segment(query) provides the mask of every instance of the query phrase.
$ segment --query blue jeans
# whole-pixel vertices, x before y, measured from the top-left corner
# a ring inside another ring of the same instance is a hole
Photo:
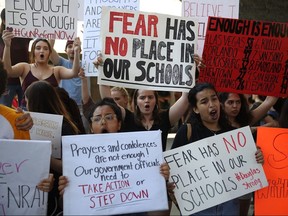
[[[223,215],[230,216],[235,216],[239,215],[239,209],[240,207],[238,198],[225,202],[218,205],[193,214],[193,216],[205,216],[203,215],[210,216],[225,216]]]
[[[21,85],[7,85],[7,89],[6,87],[7,92],[8,93],[6,93],[0,97],[0,104],[2,104],[9,107],[12,107],[12,102],[16,94],[18,97],[18,106],[20,106],[21,101],[23,97],[23,94]]]

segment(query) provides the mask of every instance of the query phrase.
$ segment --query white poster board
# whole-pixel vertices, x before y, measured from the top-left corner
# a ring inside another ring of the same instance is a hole
[[[63,175],[68,177],[69,185],[65,188],[64,199],[64,215],[110,215],[128,213],[143,212],[168,209],[166,184],[164,178],[160,173],[160,165],[163,161],[161,135],[161,131],[151,131],[149,132],[115,133],[105,134],[82,135],[72,136],[63,136]]]
[[[43,179],[48,178],[49,174],[51,151],[51,142],[49,141],[12,140],[0,139],[0,215],[46,215],[48,193],[41,191],[36,187]]]
[[[102,7],[107,6],[113,8],[120,8],[134,11],[139,10],[139,0],[117,1],[96,1],[84,0],[84,32],[82,46],[83,44],[82,61],[85,68],[85,76],[98,76],[98,72],[93,63],[101,52],[102,49],[101,44],[102,40],[100,34],[101,21]]]
[[[46,0],[37,1],[17,0],[6,0],[5,4],[6,20],[6,26],[11,29],[14,33],[15,37],[34,38],[57,39],[68,40],[72,40],[76,37],[77,23],[77,14],[78,6],[77,2],[70,0]]]
[[[208,17],[211,16],[218,17],[235,18],[239,18],[239,0],[182,0],[182,16],[194,19],[198,19],[199,24],[198,27],[198,47],[196,53],[202,56],[206,34],[206,30],[208,22]]]
[[[120,86],[135,89],[144,89],[168,91],[184,91],[188,92],[195,83],[195,69],[196,65],[193,58],[194,51],[196,51],[198,22],[193,20],[181,17],[159,14],[153,14],[142,12],[135,12],[124,10],[115,10],[106,7],[102,9],[102,26],[101,30],[104,64],[99,69],[99,76],[98,83],[113,86]]]
[[[61,158],[61,141],[62,129],[63,117],[62,115],[58,115],[41,113],[33,112],[29,112],[33,120],[33,126],[30,130],[30,136],[31,140],[50,140],[52,143],[52,156],[55,158]]]
[[[238,129],[211,137],[171,150],[164,152],[164,158],[170,167],[170,174],[171,180],[175,182],[176,187],[174,191],[180,210],[183,215],[189,215],[227,201],[241,196],[248,193],[258,190],[268,185],[267,180],[262,165],[257,163],[255,157],[256,148],[249,126]]]

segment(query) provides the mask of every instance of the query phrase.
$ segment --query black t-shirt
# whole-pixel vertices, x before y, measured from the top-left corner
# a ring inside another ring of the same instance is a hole
[[[161,130],[162,144],[162,150],[165,151],[166,149],[167,137],[171,126],[169,118],[169,109],[159,113],[159,119],[160,119],[159,123],[155,123],[155,121],[150,129],[151,130]],[[124,124],[122,128],[123,133],[124,132],[143,131],[149,131],[142,125],[136,124],[135,120],[134,119],[134,115],[131,111],[127,110],[126,111],[126,115],[124,120]]]
[[[235,129],[235,128],[231,126],[231,127],[224,129],[222,129],[214,133],[202,124],[196,123],[195,124],[191,124],[192,127],[191,132],[191,136],[189,140],[187,138],[187,124],[183,124],[178,130],[173,142],[171,149],[174,149],[199,140],[209,137],[219,134]]]

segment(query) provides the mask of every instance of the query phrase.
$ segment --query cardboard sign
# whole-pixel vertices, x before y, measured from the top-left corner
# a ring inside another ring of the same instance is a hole
[[[260,190],[255,193],[255,214],[260,216],[265,215],[288,215],[288,209],[287,205],[288,201],[287,190],[288,192],[288,163],[287,159],[288,155],[287,147],[288,133],[288,129],[278,128],[261,127],[257,129],[257,143],[261,148],[263,152],[265,158],[265,162],[263,167],[265,171],[268,180],[269,186]]]
[[[40,190],[35,186],[49,176],[49,172],[51,152],[51,142],[49,141],[12,140],[6,140],[0,139],[0,215],[46,215],[48,194]]]
[[[77,16],[78,4],[73,1],[69,0],[49,0],[45,1],[43,0],[39,1],[15,0],[6,0],[5,4],[6,22],[6,26],[11,29],[16,37],[33,38],[57,39],[68,40],[72,40],[76,37],[77,21]]]
[[[84,27],[83,44],[82,42],[83,47],[83,51],[82,60],[85,70],[85,76],[98,76],[98,71],[92,63],[98,58],[96,57],[101,53],[102,47],[101,43],[102,39],[100,33],[101,21],[102,7],[107,6],[113,8],[120,8],[134,11],[139,10],[139,0],[119,1],[96,1],[84,0]]]
[[[197,41],[197,33],[198,25],[197,21],[181,17],[158,14],[152,14],[141,12],[133,12],[121,10],[112,10],[108,8],[103,8],[102,17],[102,26],[101,31],[104,63],[103,67],[99,67],[99,77],[98,82],[105,85],[120,86],[135,89],[144,89],[168,91],[189,91],[195,82],[195,63],[193,57]]]
[[[211,137],[171,150],[164,152],[164,159],[169,164],[171,180],[175,183],[176,187],[174,193],[180,208],[182,215],[190,215],[216,205],[241,196],[267,186],[267,182],[262,165],[257,163],[255,157],[256,148],[249,126],[238,129]]]
[[[218,91],[263,95],[269,95],[282,97],[286,97],[288,92],[288,66],[287,62],[288,58],[288,35],[287,31],[288,23],[278,23],[274,22],[243,20],[213,17],[209,17],[209,22],[207,27],[207,31],[203,56],[206,66],[200,73],[199,81],[209,82],[214,84]]]
[[[79,215],[109,215],[129,213],[143,212],[168,209],[167,194],[166,186],[164,177],[160,173],[160,166],[163,162],[161,135],[161,131],[151,131],[147,132],[117,133],[87,135],[67,136],[62,136],[63,146],[63,175],[68,177],[69,183],[64,194],[64,215],[74,214]]]
[[[58,115],[41,113],[33,112],[29,112],[33,121],[33,126],[30,130],[30,136],[31,140],[50,140],[52,143],[52,156],[56,158],[61,158],[61,143],[62,129],[63,117],[62,115]]]
[[[182,16],[187,17],[194,19],[198,19],[199,24],[198,27],[198,39],[197,54],[202,56],[206,34],[207,25],[209,16],[219,17],[234,18],[238,18],[239,14],[239,0],[228,0],[230,1],[224,0],[182,0]]]

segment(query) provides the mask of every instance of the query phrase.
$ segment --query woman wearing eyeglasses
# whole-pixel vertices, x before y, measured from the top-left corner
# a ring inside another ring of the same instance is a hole
[[[103,99],[96,102],[91,109],[90,112],[88,119],[91,127],[91,131],[93,134],[108,133],[116,133],[120,131],[122,123],[122,114],[121,110],[112,98],[103,98]],[[66,187],[68,183],[68,179],[64,176],[59,177],[59,186],[58,188],[61,196],[63,195],[65,187]],[[169,175],[170,173],[168,165],[165,163],[160,166],[160,172],[165,179],[167,180],[169,179]],[[138,215],[145,216],[148,214],[145,212],[141,213],[126,214],[129,215]]]

